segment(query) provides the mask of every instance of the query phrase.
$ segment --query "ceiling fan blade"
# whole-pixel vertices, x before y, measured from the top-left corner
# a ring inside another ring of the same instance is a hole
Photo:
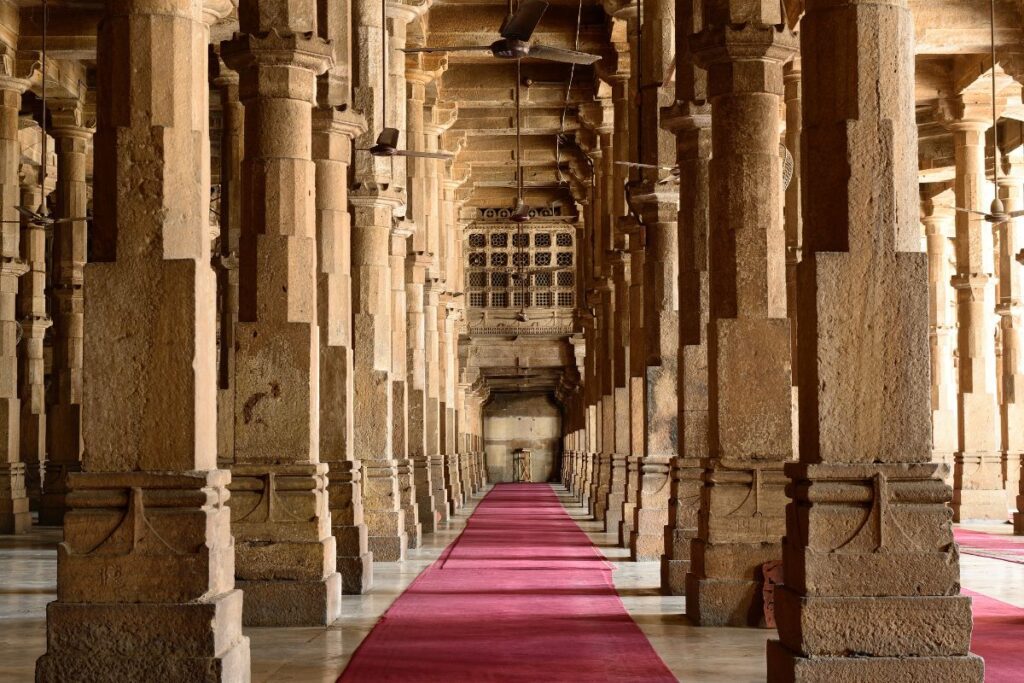
[[[60,218],[52,219],[49,223],[56,224],[62,224],[93,220],[93,217],[69,217],[65,218]],[[214,213],[219,214],[216,210],[212,209],[210,210]]]
[[[406,157],[416,158],[439,159],[444,160],[453,159],[455,155],[442,152],[425,152],[401,150],[397,150],[395,155]]]
[[[44,218],[42,214],[22,206],[15,206],[14,208],[21,214],[26,217],[30,219],[37,220]]]
[[[975,210],[967,209],[959,207],[948,207],[953,209],[958,212],[971,214],[980,216],[984,217],[988,217],[989,215],[987,212]]]
[[[521,2],[514,13],[506,19],[499,31],[502,38],[524,41],[529,41],[547,8],[549,3],[540,0],[527,0]]]
[[[405,48],[401,51],[407,54],[420,53],[442,53],[462,51],[491,51],[491,45],[484,46],[462,46],[440,47]]]
[[[1005,214],[1007,218],[1016,218],[1024,216],[1024,209],[1013,211]]]
[[[397,146],[399,139],[399,131],[394,128],[384,128],[376,140],[376,144],[392,148]]]
[[[640,168],[645,168],[652,169],[673,171],[676,167],[672,166],[665,166],[635,162],[623,161],[615,161],[614,164]]]
[[[601,59],[600,56],[568,49],[558,48],[535,44],[530,46],[529,57],[562,63],[585,65],[593,64]]]

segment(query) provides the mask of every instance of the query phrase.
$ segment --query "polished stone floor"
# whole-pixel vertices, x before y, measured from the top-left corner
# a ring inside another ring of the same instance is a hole
[[[700,683],[740,683],[764,681],[764,647],[771,630],[694,628],[685,618],[683,597],[664,597],[658,592],[659,574],[657,563],[631,563],[611,534],[605,534],[563,495],[562,499],[578,522],[616,567],[613,578],[625,606],[678,679]],[[343,617],[329,628],[247,628],[251,641],[253,682],[289,681],[334,682],[350,656],[388,606],[461,530],[475,503],[459,512],[447,528],[425,538],[424,546],[411,551],[403,563],[382,563],[375,567],[375,590],[364,596],[343,596]],[[0,653],[0,682],[32,681],[35,660],[45,649],[45,605],[55,597],[56,544],[60,539],[60,529],[40,528],[25,536],[0,536]],[[966,588],[1024,608],[1024,565],[966,555],[962,556],[962,583]],[[970,528],[997,533],[1010,533],[1009,525],[974,525]]]

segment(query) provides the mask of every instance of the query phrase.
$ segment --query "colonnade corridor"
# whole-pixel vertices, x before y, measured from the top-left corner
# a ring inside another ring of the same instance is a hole
[[[255,681],[764,681],[768,683],[1018,683],[1024,670],[1024,132],[1024,0],[0,0],[0,683],[247,683]]]

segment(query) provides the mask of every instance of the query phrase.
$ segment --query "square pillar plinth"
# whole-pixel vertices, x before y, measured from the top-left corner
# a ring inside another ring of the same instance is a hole
[[[971,598],[959,595],[959,553],[952,537],[949,487],[942,479],[944,466],[932,463],[821,465],[791,463],[785,467],[792,480],[793,501],[787,507],[787,536],[784,541],[785,585],[775,588],[775,613],[779,636],[768,648],[768,681],[981,681],[983,661],[969,652],[972,627]]]
[[[330,528],[331,518],[327,508],[327,464],[264,465],[234,465],[232,469],[232,528],[235,538],[237,586],[245,591],[244,626],[322,626],[332,624],[340,616],[341,577],[336,570],[336,543]]]
[[[762,564],[782,558],[780,543],[785,531],[785,479],[781,463],[709,459],[705,461],[704,486],[697,537],[692,544],[691,568],[686,581],[686,614],[692,622],[704,626],[757,626],[764,621],[762,589],[764,578],[761,572]]]
[[[70,478],[69,511],[65,517],[65,541],[58,546],[58,597],[47,608],[47,651],[37,662],[37,682],[130,680],[145,681],[247,682],[249,678],[249,641],[241,632],[243,592],[234,588],[234,547],[231,535],[227,485],[231,474],[221,470],[177,474],[133,473],[73,473]]]

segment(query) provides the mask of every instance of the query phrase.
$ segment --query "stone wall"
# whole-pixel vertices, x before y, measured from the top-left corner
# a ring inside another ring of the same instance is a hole
[[[513,480],[512,453],[516,448],[531,449],[531,480],[542,482],[556,478],[561,454],[561,412],[550,396],[543,394],[494,394],[492,400],[484,409],[484,442],[489,480],[493,482],[507,482]]]

